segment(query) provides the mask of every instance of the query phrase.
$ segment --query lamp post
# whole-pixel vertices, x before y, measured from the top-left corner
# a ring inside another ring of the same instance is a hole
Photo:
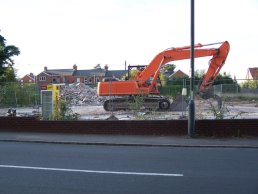
[[[190,87],[190,94],[189,109],[188,126],[188,134],[190,137],[194,137],[195,129],[195,111],[194,94],[194,0],[191,0],[191,63],[191,68]]]

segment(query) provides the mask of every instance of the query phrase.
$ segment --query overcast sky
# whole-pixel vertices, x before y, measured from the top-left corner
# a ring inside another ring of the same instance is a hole
[[[18,71],[18,75],[22,76],[31,72],[37,74],[41,72],[46,65],[49,69],[61,68],[65,69],[77,64],[78,69],[91,69],[97,64],[109,64],[109,69],[124,69],[125,59],[130,65],[147,64],[160,52],[170,47],[178,47],[190,45],[190,0],[0,0],[1,9],[0,14],[0,25],[1,33],[7,40],[8,45],[13,44],[20,48],[21,54],[15,60],[15,67]],[[258,14],[258,0],[195,0],[195,43],[205,44],[224,41],[229,41],[231,48],[228,58],[221,72],[226,72],[239,79],[245,78],[248,67],[258,67],[258,28],[257,24]],[[210,57],[195,60],[195,70],[207,70]],[[189,75],[190,67],[190,59],[174,63],[177,67]]]

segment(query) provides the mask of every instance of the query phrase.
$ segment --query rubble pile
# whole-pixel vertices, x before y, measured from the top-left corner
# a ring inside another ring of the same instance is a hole
[[[102,105],[106,99],[106,97],[101,97],[97,95],[97,93],[96,89],[92,88],[89,86],[82,83],[76,83],[67,85],[61,87],[61,98],[65,99],[68,101],[70,101],[71,105]]]

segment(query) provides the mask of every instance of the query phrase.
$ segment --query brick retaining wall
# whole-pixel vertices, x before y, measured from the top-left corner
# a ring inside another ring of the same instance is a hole
[[[106,120],[72,121],[41,121],[32,117],[0,117],[0,131],[17,131],[40,132],[51,132],[72,133],[95,134],[125,134],[136,135],[183,135],[187,134],[188,120],[136,120],[128,121],[124,120],[118,121]],[[222,120],[196,120],[196,134],[204,136],[239,136],[243,135],[258,136],[258,119],[226,119]]]

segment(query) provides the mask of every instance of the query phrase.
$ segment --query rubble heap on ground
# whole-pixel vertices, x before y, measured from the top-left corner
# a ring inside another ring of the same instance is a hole
[[[68,100],[71,102],[71,105],[102,105],[106,99],[106,97],[102,97],[97,95],[96,89],[92,88],[89,86],[82,83],[76,83],[67,85],[61,87],[61,98]]]

